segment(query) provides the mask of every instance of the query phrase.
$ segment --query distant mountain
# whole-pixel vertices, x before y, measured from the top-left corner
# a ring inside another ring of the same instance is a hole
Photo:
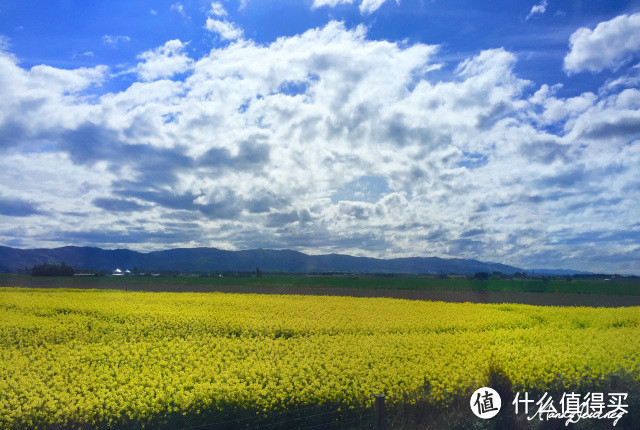
[[[240,251],[227,251],[214,248],[183,248],[143,253],[124,249],[106,250],[99,248],[70,246],[51,249],[18,249],[0,246],[0,271],[12,271],[44,263],[58,264],[63,261],[75,269],[98,270],[110,272],[116,268],[131,269],[135,266],[142,272],[177,270],[184,272],[253,271],[258,266],[264,273],[277,271],[301,273],[315,272],[388,273],[422,274],[449,273],[470,274],[483,271],[488,272],[499,271],[506,274],[525,271],[524,269],[497,263],[463,259],[445,259],[434,257],[421,257],[382,259],[335,254],[323,255],[310,255],[290,250],[257,249]]]

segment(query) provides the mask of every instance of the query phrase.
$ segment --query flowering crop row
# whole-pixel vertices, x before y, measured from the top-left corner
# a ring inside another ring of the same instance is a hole
[[[322,404],[362,406],[370,403],[372,394],[386,391],[391,400],[403,398],[403,393],[423,393],[433,404],[446,404],[469,388],[485,383],[489,362],[505,370],[517,389],[546,389],[560,381],[568,388],[581,388],[620,371],[640,379],[640,307],[616,309],[463,304],[372,298],[196,293],[139,293],[114,291],[5,289],[0,289],[0,428],[108,427],[125,423],[159,426],[178,416],[229,416],[230,409],[259,412]]]

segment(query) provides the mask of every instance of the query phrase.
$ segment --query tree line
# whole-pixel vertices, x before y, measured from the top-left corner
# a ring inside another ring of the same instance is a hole
[[[75,272],[73,268],[69,266],[64,262],[59,265],[44,263],[43,264],[34,266],[31,271],[31,276],[73,276]]]

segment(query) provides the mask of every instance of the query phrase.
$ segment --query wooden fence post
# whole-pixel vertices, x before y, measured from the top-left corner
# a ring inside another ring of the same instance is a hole
[[[382,395],[375,395],[375,430],[386,430],[386,418],[385,399],[385,395],[381,394]]]

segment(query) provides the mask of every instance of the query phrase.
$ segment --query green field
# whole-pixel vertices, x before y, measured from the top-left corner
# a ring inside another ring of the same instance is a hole
[[[110,285],[117,289],[126,289],[127,285],[150,285],[159,284],[215,286],[291,287],[401,290],[464,291],[497,291],[597,294],[632,295],[640,295],[640,280],[635,278],[588,278],[567,280],[563,277],[555,277],[544,280],[540,278],[475,280],[462,276],[440,279],[436,276],[411,276],[319,275],[315,276],[295,275],[265,275],[261,278],[251,277],[202,277],[198,276],[120,277],[35,278],[28,276],[0,275],[0,286],[23,285],[27,282],[47,282],[63,279],[68,286],[85,285],[100,287]]]

